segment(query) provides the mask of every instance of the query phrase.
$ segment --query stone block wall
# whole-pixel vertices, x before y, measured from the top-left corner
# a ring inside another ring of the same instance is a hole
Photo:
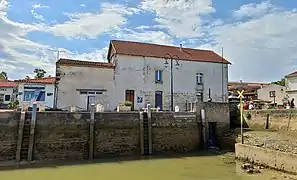
[[[95,116],[94,154],[94,158],[97,158],[109,156],[132,155],[140,154],[140,145],[139,141],[140,137],[139,127],[139,113],[96,113]]]
[[[267,118],[268,115],[269,117],[268,123],[269,127],[269,130],[273,130],[286,131],[288,130],[293,131],[297,131],[297,110],[293,109],[288,109],[290,110],[252,110],[244,111],[244,119],[246,124],[251,128],[257,130],[264,130],[266,126]]]
[[[90,113],[80,113],[58,112],[38,112],[37,115],[35,135],[35,139],[34,160],[59,160],[66,159],[71,160],[80,159],[84,159],[88,157],[89,130],[89,125],[88,121],[90,118]]]
[[[0,112],[0,161],[4,161],[15,160],[16,154],[17,145],[18,129],[19,121],[20,117],[20,113],[14,112]]]
[[[200,149],[201,141],[201,123],[197,119],[196,113],[180,113],[164,112],[162,113],[152,113],[152,136],[153,152],[161,153],[170,152],[185,152],[196,151]]]

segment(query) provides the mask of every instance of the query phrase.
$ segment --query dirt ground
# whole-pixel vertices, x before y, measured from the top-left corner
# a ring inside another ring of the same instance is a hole
[[[282,151],[283,152],[288,152],[292,153],[297,154],[297,134],[295,133],[281,132],[258,131],[247,131],[249,132],[244,132],[244,143],[247,144],[269,149]],[[239,135],[236,141],[241,143],[241,140],[240,135]]]

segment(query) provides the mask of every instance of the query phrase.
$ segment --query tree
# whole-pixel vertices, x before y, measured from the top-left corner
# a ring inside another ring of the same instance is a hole
[[[286,82],[285,78],[282,78],[281,80],[273,82],[270,84],[275,84],[283,86],[286,86]]]
[[[35,78],[43,78],[45,76],[46,72],[45,70],[41,69],[36,69],[34,70],[35,76]]]
[[[7,80],[8,78],[7,73],[3,71],[0,73],[0,79],[4,79]]]

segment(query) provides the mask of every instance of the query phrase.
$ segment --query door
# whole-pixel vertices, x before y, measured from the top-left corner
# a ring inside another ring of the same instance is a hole
[[[163,100],[162,95],[162,91],[156,91],[155,94],[155,108],[159,108],[161,111],[163,107],[163,101],[162,103]]]
[[[218,146],[217,141],[217,122],[209,122],[209,146],[211,148],[216,147]]]
[[[91,104],[94,103],[95,103],[95,96],[88,96],[87,99],[87,111],[90,111]]]
[[[131,108],[132,112],[134,109],[134,103],[135,97],[134,99],[135,94],[134,96],[134,90],[126,90],[125,93],[125,101],[130,101],[132,103]]]

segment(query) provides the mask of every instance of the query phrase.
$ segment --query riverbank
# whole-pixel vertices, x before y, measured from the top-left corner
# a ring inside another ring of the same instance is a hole
[[[244,132],[244,144],[241,144],[241,138],[239,137],[235,140],[238,142],[235,146],[236,157],[242,160],[245,160],[254,163],[262,165],[278,170],[289,173],[297,174],[297,169],[296,165],[297,159],[297,138],[296,133],[290,132],[283,132],[279,131],[275,132],[267,131],[250,131],[248,132]]]

